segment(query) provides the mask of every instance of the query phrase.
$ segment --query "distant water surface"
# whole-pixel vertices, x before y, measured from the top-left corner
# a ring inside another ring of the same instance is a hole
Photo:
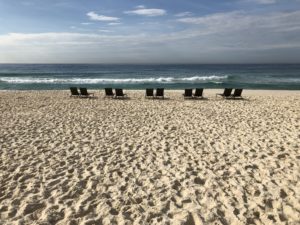
[[[87,87],[91,89],[100,89],[106,87],[118,87],[128,89],[143,89],[149,87],[163,87],[170,89],[197,88],[195,87],[212,88],[237,87],[249,89],[273,89],[300,90],[300,64],[287,64],[257,65],[115,65],[93,64],[0,64],[0,90],[39,90],[68,89],[70,86]]]

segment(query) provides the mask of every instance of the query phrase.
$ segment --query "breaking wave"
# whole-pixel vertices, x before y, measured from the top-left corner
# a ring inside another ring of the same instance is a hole
[[[170,77],[146,78],[118,78],[114,79],[110,78],[54,78],[20,77],[1,77],[0,80],[2,82],[20,84],[32,84],[36,83],[47,84],[114,84],[123,83],[123,84],[146,83],[190,83],[213,82],[220,82],[228,78],[228,76],[217,76],[213,75],[211,76],[197,76],[180,78]]]

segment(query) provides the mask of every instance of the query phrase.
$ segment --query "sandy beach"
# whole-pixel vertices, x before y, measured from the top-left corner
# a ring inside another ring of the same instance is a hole
[[[0,224],[87,224],[220,224],[300,224],[300,91],[264,91],[244,90],[243,95],[246,100],[224,100],[214,95],[223,90],[204,90],[204,94],[209,100],[183,100],[182,91],[165,91],[167,100],[144,100],[144,91],[124,91],[130,96],[129,100],[104,99],[103,91],[95,90],[96,99],[69,98],[69,91],[0,91]]]

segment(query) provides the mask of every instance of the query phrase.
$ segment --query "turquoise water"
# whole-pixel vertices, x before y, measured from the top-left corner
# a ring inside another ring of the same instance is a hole
[[[106,87],[118,87],[126,89],[143,89],[149,87],[157,88],[162,87],[169,89],[177,89],[201,87],[206,88],[222,88],[227,87],[251,89],[273,89],[300,90],[300,64],[294,64],[254,65],[114,65],[92,64],[0,64],[0,90],[40,90],[67,89],[71,86],[86,87],[92,89],[100,89]]]

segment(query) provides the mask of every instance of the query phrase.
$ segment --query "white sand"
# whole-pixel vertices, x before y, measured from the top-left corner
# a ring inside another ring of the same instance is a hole
[[[205,90],[204,94],[210,99],[201,101],[182,100],[182,91],[165,91],[170,100],[144,100],[144,92],[126,91],[132,99],[123,101],[119,100],[103,99],[103,93],[97,90],[95,100],[69,98],[69,92],[58,91],[30,92],[0,92],[0,224],[189,224],[300,224],[300,91],[244,91],[245,101],[225,100],[214,97],[218,90]]]

